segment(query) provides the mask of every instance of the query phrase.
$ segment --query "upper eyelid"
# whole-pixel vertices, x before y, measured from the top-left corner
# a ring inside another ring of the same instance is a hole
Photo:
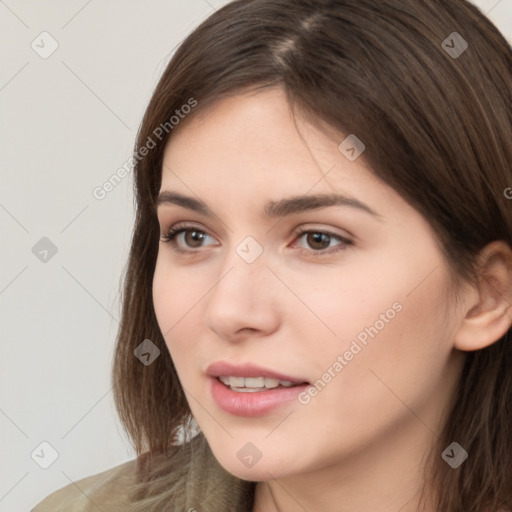
[[[190,225],[185,222],[177,222],[171,224],[167,227],[162,228],[163,235],[165,235],[172,230],[196,230],[204,233],[209,236],[213,237],[217,237],[217,234],[212,234],[211,230],[209,230],[199,225]]]

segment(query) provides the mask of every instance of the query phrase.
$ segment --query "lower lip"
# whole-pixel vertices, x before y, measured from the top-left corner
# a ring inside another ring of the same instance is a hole
[[[295,400],[303,391],[309,387],[309,383],[296,386],[271,389],[267,391],[255,392],[241,392],[233,391],[228,387],[214,377],[210,377],[211,381],[211,391],[214,399],[220,408],[229,413],[237,416],[252,417],[263,415],[271,411],[288,402]]]

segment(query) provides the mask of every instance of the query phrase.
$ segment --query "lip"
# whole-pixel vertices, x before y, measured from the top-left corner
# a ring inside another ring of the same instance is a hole
[[[307,379],[286,375],[272,370],[248,363],[236,365],[225,361],[219,361],[208,366],[206,373],[212,377],[226,376],[247,377],[258,377],[277,378],[275,379],[290,381],[295,384],[308,383]]]
[[[236,416],[253,417],[264,415],[297,399],[299,395],[310,386],[306,383],[291,387],[275,388],[266,391],[250,392],[239,392],[233,391],[216,377],[209,376],[210,391],[214,400],[221,409],[228,413]]]
[[[235,365],[222,360],[210,365],[207,370],[210,391],[214,400],[221,409],[228,413],[236,416],[253,417],[264,415],[297,399],[300,394],[311,385],[304,379],[284,374],[252,364],[243,364]],[[238,392],[232,390],[218,379],[219,376],[258,377],[266,377],[289,381],[297,385],[290,387],[273,388],[265,391],[247,392]]]

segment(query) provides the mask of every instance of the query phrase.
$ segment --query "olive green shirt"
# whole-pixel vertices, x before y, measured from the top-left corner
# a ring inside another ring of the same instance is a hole
[[[135,481],[136,460],[131,460],[100,473],[79,480],[53,492],[33,508],[31,512],[99,512],[123,512],[126,508],[128,491]]]

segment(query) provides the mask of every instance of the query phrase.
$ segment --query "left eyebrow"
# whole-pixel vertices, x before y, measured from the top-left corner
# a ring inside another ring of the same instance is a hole
[[[333,206],[343,206],[350,207],[369,214],[375,217],[383,218],[382,216],[367,205],[357,199],[338,194],[319,194],[315,195],[297,196],[276,201],[271,201],[267,202],[264,208],[265,215],[270,218],[283,217],[302,212]],[[162,191],[157,198],[157,209],[160,205],[167,204],[174,204],[197,212],[208,217],[214,217],[215,215],[205,203],[200,200],[174,192],[168,191]]]
[[[264,210],[266,215],[270,217],[282,217],[301,212],[333,206],[343,206],[350,207],[369,214],[376,217],[383,217],[358,199],[338,194],[319,194],[317,195],[312,195],[298,196],[277,201],[269,201],[265,206]]]

